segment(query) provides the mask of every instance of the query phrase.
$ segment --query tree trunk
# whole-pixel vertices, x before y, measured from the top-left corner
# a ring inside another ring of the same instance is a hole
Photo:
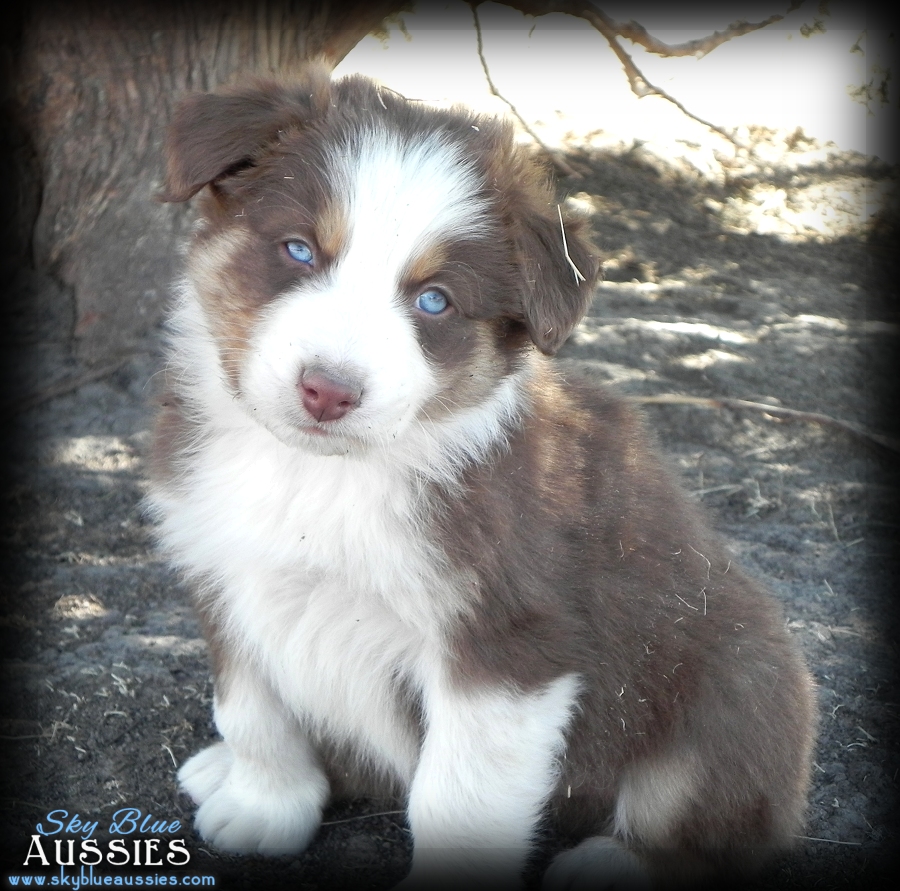
[[[188,208],[156,203],[151,198],[162,182],[161,140],[174,105],[188,91],[209,90],[246,74],[288,75],[308,58],[321,57],[334,66],[361,39],[402,3],[398,0],[245,0],[197,3],[142,0],[71,3],[53,0],[28,5],[20,20],[19,48],[13,61],[13,151],[24,185],[14,197],[20,216],[12,250],[29,254],[31,270],[18,278],[19,292],[27,292],[41,310],[30,327],[32,340],[74,338],[75,354],[88,363],[104,363],[131,350],[158,322],[178,266],[178,243],[191,225]]]

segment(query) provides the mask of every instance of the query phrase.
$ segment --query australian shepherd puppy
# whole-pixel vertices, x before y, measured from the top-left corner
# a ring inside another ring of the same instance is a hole
[[[386,792],[402,796],[415,844],[409,884],[516,886],[542,828],[553,824],[570,845],[550,866],[544,885],[560,889],[662,883],[743,870],[790,841],[801,825],[813,734],[812,686],[773,599],[741,571],[660,466],[632,409],[602,390],[565,379],[550,359],[589,305],[599,265],[575,224],[563,217],[540,171],[516,146],[509,125],[464,109],[430,109],[355,75],[335,82],[314,66],[291,85],[262,82],[185,100],[168,135],[165,200],[181,202],[200,192],[199,217],[171,321],[171,347],[155,441],[152,504],[166,551],[194,585],[215,674],[215,721],[223,739],[184,763],[178,780],[198,805],[196,827],[205,841],[225,851],[286,855],[309,845],[331,795]]]

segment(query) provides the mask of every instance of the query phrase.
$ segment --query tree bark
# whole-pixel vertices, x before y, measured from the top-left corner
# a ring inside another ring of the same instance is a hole
[[[19,213],[14,249],[28,254],[44,319],[37,322],[38,338],[64,330],[73,340],[77,357],[91,364],[101,363],[128,352],[158,323],[178,264],[178,244],[191,225],[188,208],[156,203],[151,198],[162,182],[161,136],[175,104],[186,92],[211,89],[247,74],[288,75],[309,58],[319,57],[334,66],[356,43],[402,5],[400,0],[241,0],[199,3],[140,0],[72,3],[48,0],[28,5],[20,20],[19,46],[12,63],[13,151],[24,185],[14,197]]]

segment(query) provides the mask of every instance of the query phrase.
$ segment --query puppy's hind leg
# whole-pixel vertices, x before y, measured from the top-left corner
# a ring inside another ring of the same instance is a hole
[[[557,856],[544,876],[542,891],[603,891],[607,889],[619,889],[623,891],[649,891],[652,885],[649,872],[642,860],[617,839],[609,836],[598,836],[587,839],[574,848]]]
[[[698,781],[687,760],[671,758],[657,764],[643,764],[639,770],[633,767],[625,773],[620,783],[610,835],[592,837],[556,857],[544,877],[543,891],[645,891],[658,885],[679,884],[704,878],[703,865],[691,855],[681,856],[674,850],[675,830],[686,812]],[[668,863],[660,876],[659,861],[660,853]],[[674,852],[675,862],[668,862]]]
[[[180,785],[199,806],[194,822],[201,837],[220,849],[236,853],[285,854],[301,852],[307,846],[320,825],[322,811],[330,790],[317,756],[305,734],[262,679],[249,670],[229,669],[221,687],[222,695],[216,696],[215,721],[224,739],[190,758],[177,773]]]
[[[804,785],[798,777],[802,760],[785,758],[785,764],[771,768],[768,776],[748,759],[722,757],[717,765],[708,748],[705,753],[675,754],[633,764],[621,774],[609,837],[591,838],[555,859],[545,878],[545,891],[579,891],[583,889],[617,889],[733,887],[755,876],[771,854],[788,846],[801,814]]]

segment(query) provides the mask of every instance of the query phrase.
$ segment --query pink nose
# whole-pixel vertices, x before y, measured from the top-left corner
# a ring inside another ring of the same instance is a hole
[[[304,407],[315,420],[320,422],[336,420],[344,416],[359,404],[362,391],[354,382],[337,378],[318,370],[309,369],[301,374],[298,386]]]

